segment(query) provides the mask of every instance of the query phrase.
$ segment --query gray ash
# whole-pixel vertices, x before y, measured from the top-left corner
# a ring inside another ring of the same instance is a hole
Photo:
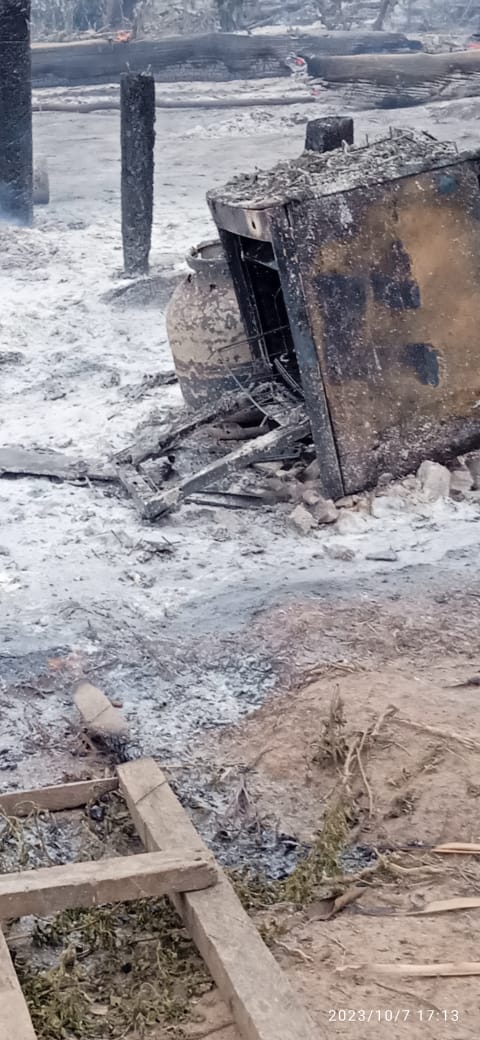
[[[220,189],[209,193],[208,200],[226,205],[244,208],[276,206],[291,200],[302,201],[386,182],[457,162],[468,155],[459,156],[456,146],[451,143],[437,141],[427,133],[410,130],[394,130],[390,136],[360,147],[352,147],[344,151],[340,149],[323,154],[306,150],[298,159],[280,163],[272,169],[239,176]]]

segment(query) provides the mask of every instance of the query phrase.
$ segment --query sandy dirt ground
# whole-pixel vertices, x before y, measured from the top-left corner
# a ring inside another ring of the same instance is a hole
[[[263,514],[184,507],[153,528],[139,521],[132,502],[117,491],[24,478],[0,480],[0,592],[2,616],[0,655],[0,789],[27,788],[104,769],[105,759],[83,744],[72,701],[72,682],[83,673],[123,703],[139,753],[152,754],[168,765],[177,789],[205,837],[212,840],[243,776],[253,811],[266,834],[285,833],[311,843],[340,780],[337,771],[317,758],[333,696],[342,696],[348,740],[394,704],[401,719],[439,728],[441,737],[389,718],[352,778],[352,846],[480,841],[478,755],[449,734],[480,735],[477,687],[454,687],[480,671],[478,557],[480,504],[476,496],[430,502],[414,480],[385,490],[342,512],[337,524],[303,537],[292,529],[283,506]],[[121,274],[118,113],[37,115],[35,119],[35,150],[49,159],[52,201],[29,230],[0,227],[1,352],[0,421],[0,444],[52,448],[99,461],[133,441],[139,425],[182,406],[177,386],[137,393],[144,376],[172,368],[163,319],[169,279],[182,271],[185,250],[213,232],[204,192],[238,172],[298,154],[303,144],[305,109],[261,109],[229,112],[158,112],[152,269],[165,280],[165,291],[147,307],[120,306],[104,295],[126,283]],[[399,854],[395,868],[368,875],[363,898],[332,920],[317,920],[314,911],[275,910],[285,929],[273,950],[298,987],[323,1037],[443,1036],[465,1040],[478,1036],[478,983],[473,979],[374,979],[365,964],[476,960],[476,910],[415,917],[405,915],[434,899],[478,894],[480,878],[475,857],[442,859],[422,849]],[[383,132],[388,124],[420,127],[468,148],[476,145],[480,100],[463,99],[395,113],[361,112],[356,116],[357,138]],[[210,995],[188,1035],[234,1040],[228,1011]],[[266,867],[270,849],[234,832],[222,860]],[[145,552],[145,540],[160,543],[167,537],[173,553]],[[390,563],[377,557],[391,550]]]

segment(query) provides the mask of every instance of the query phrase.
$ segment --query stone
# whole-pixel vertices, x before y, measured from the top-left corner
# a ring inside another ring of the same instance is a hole
[[[349,509],[354,508],[358,501],[358,495],[348,495],[336,501],[336,505],[337,509]]]
[[[432,461],[426,460],[420,465],[417,475],[423,489],[431,500],[437,500],[441,498],[447,498],[450,493],[450,483],[451,475],[448,469],[442,465]]]
[[[314,518],[304,505],[300,504],[289,514],[289,522],[292,527],[302,534],[308,534],[316,525]]]
[[[340,561],[349,562],[355,559],[355,553],[352,548],[345,546],[327,546],[326,553],[331,559]]]
[[[333,501],[329,499],[325,499],[319,496],[319,500],[311,507],[311,512],[318,524],[331,524],[337,521],[339,514],[337,509]]]
[[[322,501],[322,497],[318,490],[314,487],[309,485],[302,492],[302,499],[305,504],[310,507],[315,506],[321,501]]]
[[[462,466],[452,471],[450,475],[450,494],[454,497],[461,496],[473,489],[474,483],[474,477],[470,469],[466,466],[462,465]]]
[[[467,459],[467,466],[472,476],[472,490],[480,490],[480,452],[476,452]]]

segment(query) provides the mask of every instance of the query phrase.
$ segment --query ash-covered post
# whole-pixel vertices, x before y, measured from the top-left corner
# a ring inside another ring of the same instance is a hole
[[[30,0],[0,0],[0,219],[28,225],[33,221],[33,168],[30,29]]]
[[[354,144],[354,123],[352,118],[339,116],[323,118],[312,120],[307,123],[305,149],[311,151],[322,153],[334,150],[341,147],[343,142],[349,145]]]
[[[145,73],[126,73],[121,75],[121,165],[122,235],[125,272],[130,275],[147,273],[148,269],[153,215],[153,199],[155,96],[155,84],[153,75]]]

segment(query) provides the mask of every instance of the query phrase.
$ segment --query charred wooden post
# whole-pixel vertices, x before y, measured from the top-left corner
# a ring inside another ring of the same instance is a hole
[[[31,224],[33,217],[33,172],[30,31],[30,0],[0,0],[0,217],[21,224]]]
[[[125,272],[129,274],[145,274],[148,270],[153,212],[153,183],[154,161],[155,84],[153,75],[144,73],[126,73],[121,75],[121,160],[122,234]]]
[[[307,123],[305,149],[321,153],[331,151],[341,147],[344,142],[351,146],[354,141],[354,123],[351,117],[329,117],[321,119],[312,120]]]

